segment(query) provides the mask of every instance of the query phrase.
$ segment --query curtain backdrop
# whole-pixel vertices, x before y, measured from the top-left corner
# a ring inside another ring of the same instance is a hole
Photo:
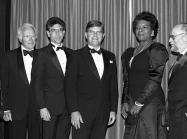
[[[116,58],[118,71],[119,101],[117,119],[115,125],[109,128],[107,132],[106,139],[122,139],[125,128],[123,119],[121,118],[120,111],[121,105],[120,105],[122,89],[122,77],[121,56],[122,52],[129,47],[131,46],[135,47],[136,43],[134,36],[132,33],[131,24],[136,14],[141,11],[146,10],[151,12],[156,15],[159,21],[160,25],[157,41],[161,42],[167,46],[168,46],[168,38],[171,28],[176,24],[183,22],[187,22],[187,0],[12,0],[11,5],[11,13],[10,36],[10,49],[14,49],[18,47],[17,42],[17,28],[24,23],[27,22],[31,23],[37,28],[38,32],[37,48],[41,48],[45,46],[48,42],[46,35],[45,28],[46,21],[53,16],[57,16],[61,18],[66,22],[67,28],[65,43],[66,46],[75,50],[84,46],[85,44],[85,39],[84,34],[86,25],[89,20],[96,19],[102,21],[105,25],[105,30],[106,36],[102,47],[116,54]],[[168,67],[167,65],[165,75],[163,81],[163,87],[167,97],[167,75]]]

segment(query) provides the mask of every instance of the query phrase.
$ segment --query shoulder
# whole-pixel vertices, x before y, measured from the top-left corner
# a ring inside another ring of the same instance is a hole
[[[69,54],[73,53],[74,49],[73,51],[72,49],[65,46],[64,45],[65,49],[65,53],[66,52]]]
[[[113,59],[115,59],[115,54],[112,52],[108,50],[101,48],[102,52],[110,58]]]
[[[156,51],[167,51],[167,50],[164,44],[157,42],[155,42],[152,44],[151,45],[149,48],[149,50]]]
[[[124,59],[128,56],[133,54],[135,48],[131,47],[129,48],[128,48],[122,53],[121,58],[122,59]]]
[[[21,48],[19,47],[17,48],[6,52],[5,57],[7,57],[16,56],[18,52],[21,52]]]
[[[168,52],[166,48],[163,44],[156,42],[154,43],[150,46],[149,51],[150,56],[156,58],[154,59],[159,59],[160,57],[160,59],[164,58],[164,59],[168,60],[169,56]]]

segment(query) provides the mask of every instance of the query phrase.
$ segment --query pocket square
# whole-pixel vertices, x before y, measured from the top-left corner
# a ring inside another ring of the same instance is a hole
[[[113,64],[113,60],[110,60],[109,63]]]

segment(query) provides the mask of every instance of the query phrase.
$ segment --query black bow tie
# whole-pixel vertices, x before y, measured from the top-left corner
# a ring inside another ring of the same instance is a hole
[[[100,48],[99,50],[92,49],[91,48],[89,49],[91,53],[98,53],[100,55],[102,53]]]
[[[64,50],[64,47],[58,47],[57,46],[56,51],[60,50]]]
[[[179,60],[183,55],[181,53],[173,51],[171,51],[171,54],[177,56],[177,59],[175,60],[179,61]]]
[[[29,54],[32,58],[33,56],[34,51],[33,50],[31,51],[23,50],[24,57],[25,56]]]

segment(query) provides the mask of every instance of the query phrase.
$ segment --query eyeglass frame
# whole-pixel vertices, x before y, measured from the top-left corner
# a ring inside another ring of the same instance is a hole
[[[88,30],[87,32],[88,34],[93,36],[93,35],[97,34],[95,35],[100,36],[104,34],[103,31],[98,31]]]
[[[173,39],[174,41],[177,36],[178,36],[187,34],[187,33],[179,33],[181,34],[173,35],[169,35],[169,38]]]
[[[56,32],[63,32],[64,30],[64,28],[60,28],[56,29],[55,28],[51,28],[49,31],[53,33]]]

